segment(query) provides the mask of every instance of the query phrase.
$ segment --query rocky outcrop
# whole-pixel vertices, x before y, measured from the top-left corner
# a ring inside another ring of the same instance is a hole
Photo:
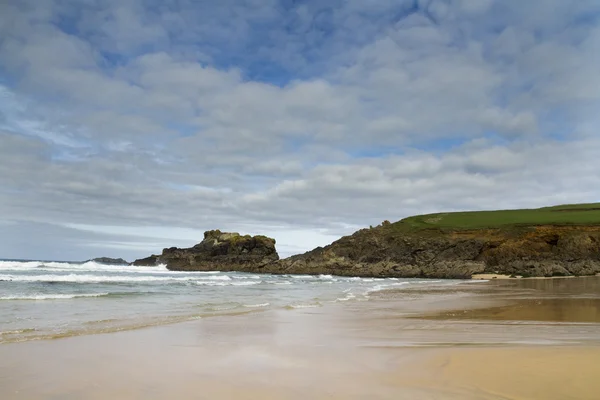
[[[96,258],[88,260],[87,262],[93,262],[110,265],[129,265],[129,262],[121,258],[120,258],[98,257],[100,258]]]
[[[538,226],[501,229],[451,231],[425,230],[410,233],[398,231],[394,225],[385,224],[375,228],[360,230],[352,235],[344,237],[328,246],[282,260],[275,265],[268,266],[272,273],[330,274],[350,276],[401,277],[448,278],[468,278],[477,273],[493,273],[526,276],[549,276],[592,275],[600,272],[600,226]]]
[[[150,256],[142,259],[138,259],[131,263],[131,265],[138,266],[155,266],[159,264],[160,264],[158,255],[152,255]]]
[[[224,233],[217,230],[205,232],[204,240],[192,248],[184,249],[174,248],[164,249],[162,254],[135,261],[132,265],[156,265],[164,262],[170,270],[195,271],[205,271],[212,270],[283,274],[332,274],[346,276],[378,277],[469,278],[474,274],[489,273],[525,276],[571,276],[592,275],[600,273],[600,225],[565,226],[545,225],[537,226],[512,226],[508,228],[463,230],[433,229],[409,230],[402,228],[402,222],[391,224],[387,222],[377,227],[360,230],[353,234],[342,238],[325,247],[320,247],[306,253],[279,260],[275,247],[275,240],[262,236],[242,236],[236,233]]]
[[[190,248],[182,249],[175,247],[164,249],[160,256],[151,256],[145,259],[137,260],[132,264],[141,266],[146,265],[166,264],[167,269],[181,271],[209,271],[213,270],[226,271],[236,271],[261,272],[265,266],[273,263],[279,259],[275,246],[275,240],[264,236],[243,236],[236,233],[227,233],[216,230],[204,232],[204,241]]]

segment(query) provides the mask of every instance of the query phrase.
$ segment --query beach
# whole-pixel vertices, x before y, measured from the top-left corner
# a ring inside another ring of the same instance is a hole
[[[468,281],[452,287],[436,286],[383,290],[362,301],[349,301],[316,308],[278,309],[208,317],[186,322],[113,333],[81,335],[59,339],[0,344],[0,397],[4,399],[102,399],[107,398],[130,399],[192,398],[197,399],[504,399],[596,399],[600,388],[600,364],[600,277],[583,278],[543,280]]]

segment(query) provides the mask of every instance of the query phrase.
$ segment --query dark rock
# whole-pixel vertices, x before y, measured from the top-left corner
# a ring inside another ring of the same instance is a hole
[[[467,231],[437,231],[425,230],[413,232],[399,232],[389,225],[384,223],[378,227],[360,230],[352,235],[341,238],[328,246],[282,260],[265,268],[273,273],[328,274],[351,276],[447,278],[469,278],[476,273],[492,273],[528,276],[567,276],[592,275],[600,272],[600,226],[532,226],[504,231],[500,229],[483,229]]]
[[[385,223],[370,229],[363,229],[342,238],[325,247],[319,247],[307,253],[280,260],[275,249],[275,240],[262,236],[242,236],[236,233],[224,233],[217,230],[205,232],[204,241],[188,249],[171,248],[164,249],[162,255],[134,261],[133,265],[155,265],[163,262],[170,270],[188,270],[205,271],[212,270],[283,274],[331,274],[344,276],[466,279],[477,273],[489,273],[526,276],[571,276],[592,275],[600,273],[600,226],[522,226],[509,229],[440,230],[430,229],[411,231],[400,231],[392,224]]]
[[[227,233],[216,230],[204,232],[204,241],[190,248],[180,249],[175,247],[164,249],[161,255],[156,258],[155,262],[166,264],[167,268],[171,270],[190,271],[208,271],[212,270],[260,272],[263,267],[280,259],[275,248],[275,240],[264,236],[243,236],[236,233]]]
[[[138,259],[134,261],[131,265],[138,266],[155,266],[159,264],[158,259],[159,256],[155,255],[150,256],[142,259]]]
[[[129,265],[129,262],[121,258],[116,258],[102,257],[98,257],[100,258],[96,258],[88,260],[88,262],[90,261],[103,264],[112,265]]]

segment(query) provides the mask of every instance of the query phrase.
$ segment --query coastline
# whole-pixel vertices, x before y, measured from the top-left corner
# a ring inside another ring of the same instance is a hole
[[[551,299],[578,307],[578,300],[597,295],[600,278],[578,278],[565,280],[539,280],[519,279],[483,282],[431,289],[392,290],[378,293],[368,301],[347,302],[319,308],[268,311],[230,317],[214,317],[176,324],[122,332],[0,345],[0,397],[8,399],[53,398],[135,398],[298,399],[309,398],[322,399],[393,399],[399,396],[415,399],[594,399],[600,388],[596,378],[600,372],[596,362],[600,357],[600,323],[571,321],[567,312],[562,320],[549,319],[535,309],[536,302]],[[526,309],[533,309],[533,320],[513,320],[513,314],[504,314],[499,319],[487,318],[499,307],[508,307],[524,301]],[[449,315],[458,310],[478,310],[467,319]],[[447,315],[432,318],[435,313]]]

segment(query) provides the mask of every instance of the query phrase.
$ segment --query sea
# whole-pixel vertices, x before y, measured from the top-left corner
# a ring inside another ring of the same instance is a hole
[[[369,301],[373,294],[384,290],[433,285],[452,285],[461,282],[418,279],[344,277],[328,275],[273,275],[217,271],[203,272],[171,272],[163,265],[152,267],[140,267],[125,265],[105,265],[90,261],[82,263],[46,261],[0,260],[0,343],[45,339],[128,330],[211,317],[263,312],[271,309],[293,310],[331,306],[348,302]]]

